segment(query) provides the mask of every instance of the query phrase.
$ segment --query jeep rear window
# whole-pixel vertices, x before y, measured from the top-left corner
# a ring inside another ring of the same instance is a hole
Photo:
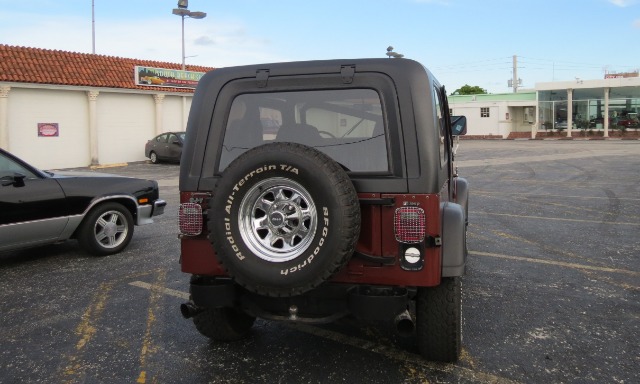
[[[348,89],[342,90],[293,91],[289,92],[242,94],[234,98],[231,106],[225,132],[219,170],[223,171],[233,160],[248,149],[270,142],[294,142],[306,145],[322,151],[351,172],[388,172],[387,147],[383,115],[380,98],[377,92],[371,89]]]

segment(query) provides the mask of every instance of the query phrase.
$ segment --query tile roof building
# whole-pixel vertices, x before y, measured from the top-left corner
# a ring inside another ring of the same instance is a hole
[[[180,70],[181,64],[101,55],[35,48],[13,46],[0,44],[0,82],[9,82],[58,85],[117,88],[158,91],[158,87],[135,85],[134,72],[134,67],[139,66]],[[215,69],[210,67],[186,65],[186,71],[205,72]],[[185,88],[173,88],[173,92],[193,93],[193,89]]]
[[[7,45],[0,44],[0,147],[9,151],[43,169],[64,168],[120,163],[144,160],[144,143],[156,135],[168,131],[181,131],[185,129],[194,89],[177,85],[181,80],[169,81],[165,79],[141,74],[155,69],[178,74],[175,76],[196,75],[215,69],[211,67],[186,65],[187,73],[180,71],[182,64]]]

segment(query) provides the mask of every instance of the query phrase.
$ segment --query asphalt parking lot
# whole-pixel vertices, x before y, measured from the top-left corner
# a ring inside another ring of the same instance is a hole
[[[0,383],[498,383],[637,383],[640,363],[640,141],[510,141],[462,141],[458,154],[459,172],[471,182],[469,241],[470,256],[463,290],[463,358],[456,364],[439,364],[422,361],[412,340],[398,337],[387,327],[361,324],[349,319],[325,326],[295,325],[258,320],[248,339],[233,343],[212,343],[199,334],[191,322],[181,318],[178,305],[186,300],[188,277],[180,272],[177,233],[178,165],[138,163],[99,171],[157,179],[168,207],[154,224],[136,228],[132,243],[122,254],[101,258],[85,255],[74,242],[15,252],[0,253]]]

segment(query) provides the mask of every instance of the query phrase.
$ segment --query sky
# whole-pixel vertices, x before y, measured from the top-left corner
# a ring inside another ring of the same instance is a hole
[[[386,57],[387,47],[392,45],[395,51],[428,67],[450,93],[463,85],[479,86],[491,93],[513,92],[506,82],[513,77],[513,55],[517,56],[517,73],[522,82],[521,89],[531,89],[539,82],[602,79],[605,72],[625,72],[640,69],[640,0],[232,0],[190,0],[188,9],[208,13],[205,19],[185,19],[185,54],[187,64],[215,67],[302,60]],[[182,61],[181,19],[171,13],[178,0],[0,0],[0,44],[92,53],[92,24],[95,28],[96,54],[178,63]],[[94,3],[95,25],[91,20]]]

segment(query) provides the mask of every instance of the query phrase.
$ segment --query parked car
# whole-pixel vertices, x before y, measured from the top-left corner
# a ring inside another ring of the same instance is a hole
[[[590,119],[589,123],[589,127],[592,128],[596,128],[598,127],[603,128],[604,126],[604,118],[602,117],[598,117]],[[609,118],[609,128],[613,128],[614,126],[614,120],[611,118]]]
[[[156,181],[91,172],[59,172],[41,171],[0,148],[0,251],[19,249],[60,242],[70,239],[77,239],[81,247],[89,253],[102,256],[120,252],[130,243],[134,232],[134,225],[151,224],[155,216],[163,214],[166,202],[159,198],[159,189]]]
[[[640,124],[638,120],[631,118],[624,118],[619,120],[618,120],[616,124],[619,128],[636,128],[640,127]]]
[[[557,120],[555,123],[555,129],[559,130],[563,130],[567,129],[568,125],[567,120],[563,120]],[[572,129],[576,129],[577,127],[576,123],[574,122],[572,122]]]
[[[152,163],[156,164],[162,161],[166,161],[179,162],[181,157],[183,144],[185,139],[185,132],[167,132],[153,138],[146,143],[145,148],[145,156],[150,159]]]

